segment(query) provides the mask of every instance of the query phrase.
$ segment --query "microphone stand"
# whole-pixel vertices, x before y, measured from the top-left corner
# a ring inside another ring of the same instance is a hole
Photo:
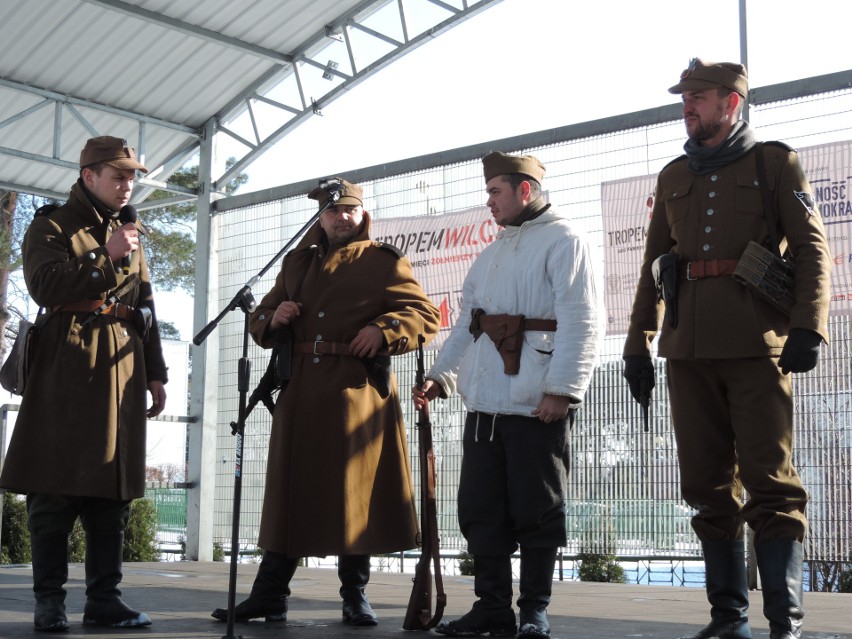
[[[227,630],[222,639],[242,639],[234,636],[234,632],[237,567],[239,551],[239,528],[242,485],[242,463],[247,400],[251,369],[251,364],[248,357],[249,329],[249,315],[255,309],[256,305],[251,289],[270,268],[279,261],[290,248],[319,218],[326,209],[335,205],[341,194],[340,190],[328,189],[329,198],[318,211],[280,250],[266,265],[243,286],[225,308],[193,338],[193,343],[198,347],[218,325],[227,313],[239,308],[244,312],[243,341],[242,355],[238,363],[238,381],[239,399],[238,418],[237,422],[231,422],[232,432],[237,437],[235,459],[230,572],[227,611]]]

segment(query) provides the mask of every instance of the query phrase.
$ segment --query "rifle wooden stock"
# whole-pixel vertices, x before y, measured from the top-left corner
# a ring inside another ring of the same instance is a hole
[[[432,427],[427,403],[422,409],[418,409],[418,420],[416,425],[418,432],[419,459],[421,472],[421,511],[420,515],[421,531],[420,538],[421,554],[416,566],[412,590],[403,624],[404,630],[430,630],[440,621],[446,604],[446,596],[443,589],[440,561],[440,550],[437,521],[436,490],[436,465],[432,437]],[[422,349],[424,339],[421,335],[418,350],[417,386],[422,388],[424,381],[423,354]],[[434,564],[434,584],[437,590],[435,613],[432,615],[432,568]]]

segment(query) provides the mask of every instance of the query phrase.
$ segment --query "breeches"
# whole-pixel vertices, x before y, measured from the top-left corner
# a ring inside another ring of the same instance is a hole
[[[566,419],[547,424],[533,417],[468,413],[463,438],[463,454],[458,497],[460,528],[468,543],[469,553],[483,555],[511,555],[519,545],[526,547],[555,548],[566,544],[565,498],[567,475],[569,467],[569,437],[574,415],[572,410]]]
[[[680,470],[683,497],[697,512],[691,523],[701,541],[742,538],[744,520],[754,530],[756,543],[780,538],[802,540],[808,527],[805,512],[807,494],[792,463],[793,407],[790,376],[781,374],[776,358],[764,357],[729,360],[667,360],[667,375]],[[743,488],[748,494],[743,505]]]
[[[78,516],[86,533],[110,533],[124,531],[128,522],[131,501],[89,497],[53,495],[32,493],[27,495],[28,526],[31,534],[69,534]]]

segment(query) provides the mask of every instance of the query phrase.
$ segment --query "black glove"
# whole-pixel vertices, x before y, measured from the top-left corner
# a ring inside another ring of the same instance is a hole
[[[655,372],[651,357],[643,355],[627,355],[623,357],[625,363],[623,372],[623,376],[627,379],[631,395],[641,405],[647,407],[650,401],[651,391],[655,385]]]
[[[811,370],[817,365],[820,345],[823,341],[821,336],[814,331],[808,329],[792,328],[781,353],[778,364],[784,374],[806,372]]]

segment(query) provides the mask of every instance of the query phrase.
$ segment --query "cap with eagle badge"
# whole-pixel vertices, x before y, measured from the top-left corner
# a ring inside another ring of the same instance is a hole
[[[109,136],[100,136],[89,139],[81,152],[80,159],[80,169],[103,163],[107,164],[121,170],[137,170],[148,174],[148,169],[137,160],[135,150],[127,144],[125,139]]]
[[[668,89],[669,93],[678,94],[688,91],[698,91],[720,87],[732,90],[744,97],[748,95],[748,86],[747,71],[743,64],[723,62],[719,63],[706,61],[699,58],[692,58],[687,68],[681,73],[680,80],[677,84]]]
[[[333,205],[356,206],[363,206],[363,189],[359,185],[351,183],[344,179],[338,177],[331,180],[323,181],[329,183],[325,187],[319,186],[310,191],[307,198],[319,201],[320,207],[324,206],[331,197],[331,192],[339,192],[340,196]]]
[[[516,156],[494,151],[482,159],[486,183],[498,175],[519,174],[527,175],[541,184],[546,171],[545,167],[537,158],[527,155]]]

